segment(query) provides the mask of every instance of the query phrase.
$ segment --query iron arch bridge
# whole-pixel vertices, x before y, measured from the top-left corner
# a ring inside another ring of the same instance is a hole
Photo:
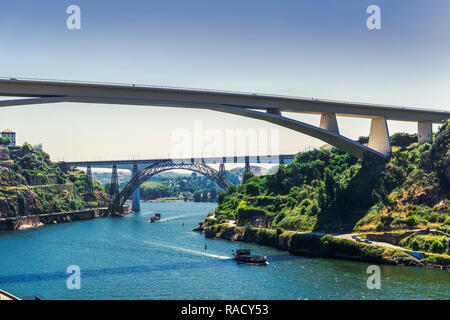
[[[142,183],[153,176],[162,172],[176,169],[189,170],[200,174],[209,178],[219,185],[221,188],[226,189],[233,183],[226,177],[225,172],[222,166],[219,171],[203,163],[178,163],[171,160],[164,161],[157,162],[139,171],[133,170],[133,175],[131,179],[119,193],[118,186],[113,187],[115,188],[112,195],[113,200],[111,209],[120,208],[125,202]]]

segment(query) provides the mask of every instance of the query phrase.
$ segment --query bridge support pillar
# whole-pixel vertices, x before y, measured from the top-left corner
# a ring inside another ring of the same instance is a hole
[[[385,155],[389,155],[391,152],[391,146],[388,128],[387,121],[385,117],[380,117],[378,118],[372,118],[369,138],[368,147]]]
[[[132,197],[132,211],[136,212],[140,212],[141,211],[140,204],[140,187],[137,187],[135,191],[133,192]]]
[[[136,212],[140,212],[140,187],[138,186],[135,190],[132,195],[132,211]],[[137,179],[138,175],[139,177],[139,171],[137,163],[133,164],[132,179]]]
[[[339,130],[337,121],[335,113],[325,113],[323,114],[322,114],[320,122],[320,128],[323,129],[339,134]]]
[[[418,143],[421,144],[428,143],[432,143],[433,139],[432,130],[432,122],[430,121],[419,121],[418,124]]]
[[[219,166],[219,175],[224,176],[225,176],[225,164],[223,163],[222,162]]]
[[[249,157],[250,156],[246,156],[245,159],[245,172],[251,172]]]

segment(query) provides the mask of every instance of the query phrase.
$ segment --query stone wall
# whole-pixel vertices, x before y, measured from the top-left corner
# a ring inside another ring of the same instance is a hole
[[[417,233],[414,231],[406,231],[402,233],[387,232],[385,233],[371,233],[365,234],[366,238],[369,240],[377,242],[384,242],[389,243],[395,245],[399,245],[400,241],[405,238],[411,235]]]
[[[0,219],[0,230],[21,230],[26,229],[52,224],[65,223],[73,221],[92,219],[109,216],[108,208],[104,207],[105,208],[97,208],[75,211],[68,212],[47,214],[39,215],[32,215],[8,218]],[[125,207],[123,212],[128,212]]]
[[[245,219],[239,219],[237,222],[237,226],[242,227],[243,227],[249,223],[250,223],[252,227],[259,228],[270,228],[272,221],[265,215],[255,215],[251,218]]]
[[[42,223],[47,225],[50,224],[64,223],[73,221],[93,219],[108,216],[108,208],[98,208],[94,209],[90,209],[67,212],[38,215],[39,219]]]
[[[38,227],[43,226],[43,223],[40,221],[39,216],[20,216],[22,217],[8,218],[0,220],[0,230],[21,230]]]

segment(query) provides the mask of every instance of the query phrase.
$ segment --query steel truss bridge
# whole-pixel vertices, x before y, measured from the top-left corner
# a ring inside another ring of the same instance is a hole
[[[177,169],[193,171],[207,177],[212,180],[219,186],[224,189],[232,184],[225,174],[225,163],[243,163],[246,172],[250,172],[251,168],[251,163],[262,164],[287,164],[291,162],[295,159],[296,155],[292,155],[245,156],[225,157],[214,157],[179,159],[158,159],[136,160],[123,160],[115,161],[111,160],[95,161],[61,162],[59,164],[65,173],[72,167],[85,167],[88,179],[86,192],[91,195],[93,191],[92,172],[92,168],[112,168],[111,182],[109,190],[112,201],[111,210],[117,210],[132,196],[132,211],[140,211],[140,191],[139,186],[148,179],[155,175],[165,171]],[[132,170],[132,177],[122,190],[119,190],[118,174],[118,168]],[[219,164],[219,169],[218,171],[207,164]]]

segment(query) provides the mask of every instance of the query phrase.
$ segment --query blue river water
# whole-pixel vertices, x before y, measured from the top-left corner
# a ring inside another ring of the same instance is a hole
[[[53,225],[25,231],[13,231],[0,233],[0,288],[25,299],[37,296],[44,299],[278,299],[450,299],[450,273],[438,270],[399,266],[381,266],[381,289],[368,289],[366,282],[368,277],[367,267],[371,264],[338,260],[300,257],[268,247],[222,240],[205,239],[203,234],[191,230],[215,207],[215,203],[152,202],[143,204],[141,213],[129,215],[123,218],[108,218]],[[268,257],[270,263],[266,266],[253,266],[237,264],[231,258],[231,251],[238,248],[250,248]],[[79,266],[81,273],[81,289],[68,289],[66,283],[69,276],[66,272],[69,265]],[[161,212],[163,219],[158,223],[148,223],[149,218],[156,212]]]

